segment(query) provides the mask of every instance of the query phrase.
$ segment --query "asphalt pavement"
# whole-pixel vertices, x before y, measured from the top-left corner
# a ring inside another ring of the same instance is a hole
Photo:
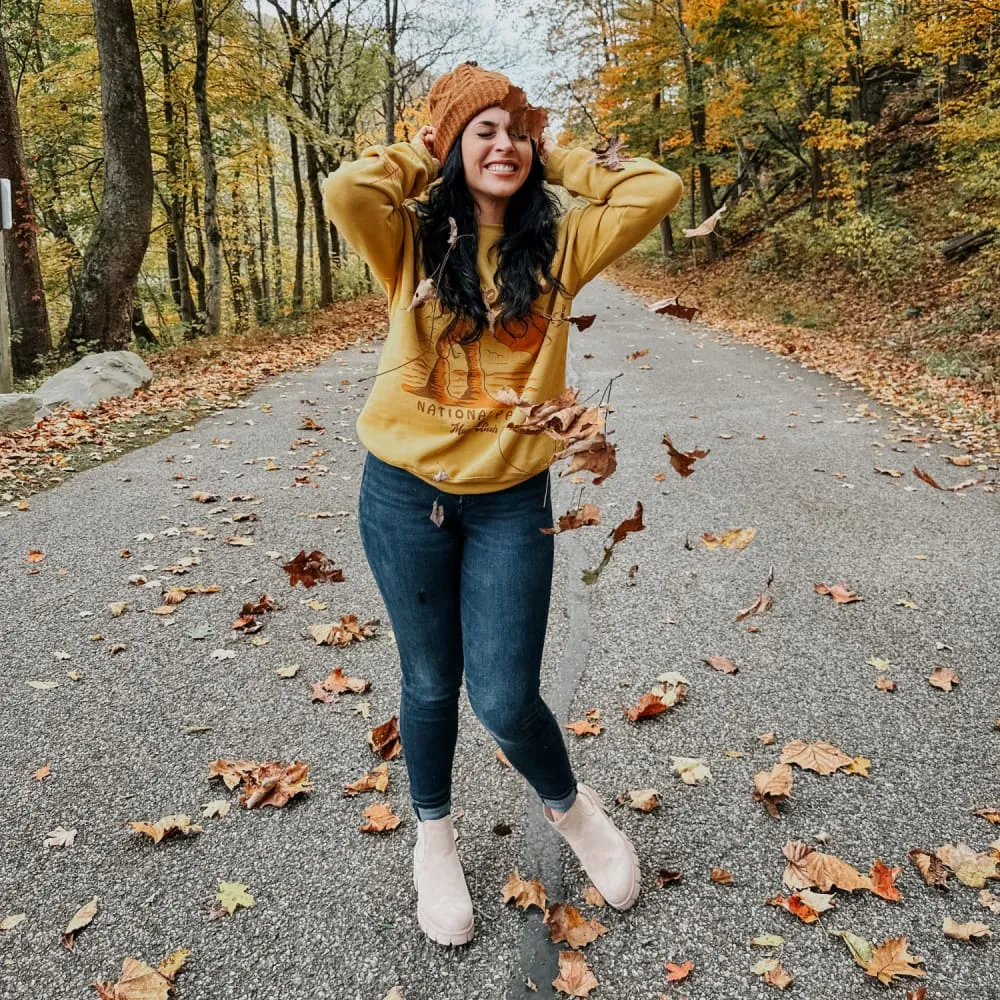
[[[604,524],[560,536],[544,671],[546,697],[564,723],[599,708],[605,730],[597,737],[567,736],[578,776],[600,792],[636,843],[644,872],[643,895],[626,915],[584,903],[585,879],[517,775],[503,768],[464,699],[453,797],[460,845],[478,920],[472,945],[449,951],[425,941],[416,925],[410,855],[415,832],[401,758],[391,762],[389,791],[344,798],[341,788],[378,764],[365,735],[397,710],[399,687],[394,641],[358,539],[356,503],[363,453],[353,431],[378,355],[359,343],[315,369],[281,375],[252,396],[162,441],[75,476],[0,521],[0,918],[23,913],[26,919],[0,935],[0,998],[66,1000],[96,995],[87,984],[117,978],[126,955],[154,964],[179,947],[193,952],[175,987],[178,1000],[381,1000],[395,986],[406,1000],[512,1000],[551,996],[558,952],[537,912],[505,907],[499,891],[514,868],[609,928],[585,950],[601,1000],[730,1000],[778,995],[749,967],[775,956],[794,979],[786,994],[804,1000],[867,1000],[926,984],[928,1000],[1000,999],[1000,943],[951,941],[941,931],[945,917],[1000,926],[970,887],[927,888],[906,854],[962,842],[984,852],[1000,832],[972,810],[1000,803],[1000,678],[1000,494],[979,485],[957,493],[934,490],[911,473],[915,464],[947,486],[969,478],[1000,479],[995,460],[951,466],[955,448],[841,383],[704,327],[653,314],[629,293],[597,280],[577,299],[576,312],[598,314],[590,330],[572,335],[568,379],[589,396],[613,380],[611,421],[619,471],[582,497],[601,506]],[[900,868],[901,902],[838,891],[836,907],[811,926],[764,902],[783,890],[783,844],[800,839],[867,872],[877,858]],[[207,770],[216,758],[309,761],[313,791],[282,808],[247,810]],[[870,776],[796,771],[792,797],[777,820],[751,799],[754,775],[775,765],[786,742],[823,740],[871,761]],[[928,975],[888,989],[863,973],[833,930],[848,930],[876,943],[905,934]],[[622,712],[668,670],[687,678],[687,700],[666,714],[632,725]],[[322,549],[344,572],[345,582],[292,588],[281,566],[300,550]],[[349,615],[382,621],[376,637],[345,649],[316,645],[307,628]],[[580,578],[599,558],[607,534],[642,501],[646,529],[624,539],[595,585]],[[182,812],[206,832],[154,844],[125,825]],[[369,693],[313,703],[310,687],[336,667],[372,682]],[[280,605],[253,635],[231,628],[244,603],[266,593]],[[210,920],[220,882],[245,883],[256,904]],[[403,822],[390,834],[360,833],[364,807],[389,800]],[[754,527],[757,535],[744,551],[706,549],[701,534]],[[99,913],[66,950],[59,936],[76,909],[97,896]],[[663,433],[680,449],[711,449],[683,480],[670,466]],[[655,787],[662,805],[648,814],[612,805],[620,792]],[[673,773],[674,757],[703,758],[713,780],[692,787]],[[171,614],[159,614],[165,588],[201,585],[219,592],[189,595]],[[814,584],[844,582],[862,600],[842,605],[814,592]],[[580,485],[553,477],[556,513],[575,505]],[[955,670],[960,682],[948,693],[925,679],[937,665]],[[767,589],[773,609],[740,622],[735,618]],[[58,825],[78,832],[70,848],[43,846]],[[687,980],[668,984],[664,962],[694,964]],[[199,818],[212,799],[233,802],[225,818]],[[702,659],[727,655],[740,669],[723,675]],[[778,949],[750,945],[762,933],[785,938]],[[680,880],[658,887],[659,870],[680,871]],[[710,869],[727,868],[733,884],[712,882]],[[894,693],[875,689],[879,676],[895,680]]]

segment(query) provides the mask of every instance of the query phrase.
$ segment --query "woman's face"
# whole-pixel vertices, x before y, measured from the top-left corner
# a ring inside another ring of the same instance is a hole
[[[498,106],[481,111],[467,126],[462,135],[461,146],[466,182],[470,192],[478,204],[505,204],[526,181],[531,168],[533,151],[529,136],[511,134],[509,113]]]

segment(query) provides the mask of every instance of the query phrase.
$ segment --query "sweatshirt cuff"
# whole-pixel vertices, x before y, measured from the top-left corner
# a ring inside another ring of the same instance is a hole
[[[428,184],[435,179],[437,172],[437,164],[423,143],[412,140],[410,144],[417,153],[420,160],[427,171],[427,182]]]
[[[567,157],[574,151],[569,147],[557,146],[550,152],[546,162],[544,178],[546,182],[555,185],[563,186],[563,176]]]

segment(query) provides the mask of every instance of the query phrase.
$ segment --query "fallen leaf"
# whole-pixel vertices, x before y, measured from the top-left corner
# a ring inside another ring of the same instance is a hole
[[[506,883],[501,890],[502,898],[505,904],[513,903],[525,911],[528,907],[535,906],[544,913],[546,912],[546,891],[540,881],[536,880],[524,881],[516,869],[510,875]]]
[[[665,869],[660,869],[657,876],[657,887],[662,888],[669,884],[680,881],[682,877],[682,873],[678,871],[673,871]]]
[[[62,933],[61,942],[65,948],[71,950],[74,944],[76,935],[83,929],[88,926],[97,914],[99,907],[98,899],[96,897],[78,909],[71,919]]]
[[[571,997],[578,997],[587,998],[594,989],[598,987],[599,983],[588,965],[582,953],[574,951],[560,951],[558,958],[558,974],[551,984],[555,989],[564,993]]]
[[[626,362],[631,362],[637,359],[648,355],[648,349],[642,349],[634,352],[630,354],[625,358]]]
[[[978,939],[991,936],[993,931],[988,925],[978,922],[957,923],[951,917],[945,916],[943,926],[943,933],[947,937],[969,943],[973,939]]]
[[[770,815],[777,818],[780,814],[778,807],[790,797],[793,780],[793,773],[790,765],[783,763],[776,763],[771,770],[758,772],[754,779],[755,789],[752,795],[752,800],[761,802],[765,807]]]
[[[758,615],[771,609],[773,605],[773,597],[768,593],[762,593],[752,605],[738,612],[735,621],[741,621],[752,616]]]
[[[983,888],[987,879],[1000,879],[1000,874],[997,870],[998,858],[986,852],[981,853],[973,851],[967,844],[960,843],[956,845],[946,844],[936,850],[935,855],[955,876],[963,884],[973,888]]]
[[[294,678],[297,674],[300,668],[299,664],[289,664],[276,669],[276,675],[281,678],[286,679]]]
[[[583,892],[583,898],[589,904],[596,907],[603,907],[606,903],[604,896],[598,891],[594,885],[588,883]]]
[[[780,763],[793,764],[804,769],[812,770],[822,775],[829,775],[851,764],[853,759],[831,744],[821,741],[813,743],[807,743],[801,740],[796,740],[785,745],[780,756]]]
[[[948,868],[941,859],[931,852],[920,848],[916,848],[908,851],[908,856],[920,873],[927,886],[946,888],[949,874]]]
[[[51,772],[50,766],[46,764],[34,771],[31,776],[33,780],[41,781],[50,776]]]
[[[186,962],[191,953],[185,949],[179,949],[164,959],[156,970],[145,963],[130,957],[124,959],[121,974],[117,982],[95,982],[92,987],[98,992],[100,1000],[168,1000],[173,991],[173,983],[176,976]]]
[[[751,967],[749,971],[754,974],[761,976],[765,983],[780,989],[785,989],[793,982],[793,978],[786,972],[777,959],[770,958],[760,960]]]
[[[837,857],[816,851],[801,841],[789,841],[784,846],[783,853],[788,861],[782,879],[784,884],[794,890],[816,887],[825,892],[834,886],[850,892],[860,889],[871,890],[871,880]]]
[[[713,867],[710,872],[710,881],[717,884],[730,885],[735,884],[732,875],[726,868]]]
[[[27,919],[27,915],[23,913],[9,915],[0,920],[0,931],[5,932],[12,930]]]
[[[711,550],[722,548],[741,550],[746,549],[756,535],[756,528],[738,528],[727,530],[721,535],[706,533],[702,535],[702,541],[705,547]]]
[[[303,549],[291,560],[282,567],[289,577],[290,585],[294,587],[300,582],[305,588],[309,588],[321,582],[344,582],[343,571],[339,569],[319,550],[315,550],[307,555]]]
[[[902,901],[903,897],[895,886],[895,880],[901,872],[900,868],[886,866],[881,859],[877,859],[869,874],[872,885],[871,891],[882,898],[892,901]]]
[[[872,761],[870,758],[859,756],[853,758],[849,764],[843,767],[843,773],[861,775],[859,776],[868,777]]]
[[[376,635],[377,620],[371,620],[360,624],[354,614],[342,615],[339,624],[324,624],[310,626],[308,630],[318,645],[334,645],[343,648],[355,642],[359,642]]]
[[[996,897],[990,890],[984,888],[979,892],[978,901],[982,906],[986,908],[995,915],[1000,915],[1000,898]]]
[[[49,680],[42,681],[36,680],[30,680],[25,683],[38,690],[52,690],[58,686],[58,682]]]
[[[776,736],[774,732],[762,734],[757,738],[762,745],[774,745],[776,741]]]
[[[924,962],[922,957],[910,955],[907,950],[909,940],[905,937],[888,939],[876,949],[865,939],[844,931],[832,931],[833,934],[845,940],[856,962],[868,975],[876,978],[884,984],[891,985],[896,977],[921,977],[926,974],[924,970],[916,968],[916,964]]]
[[[354,782],[344,786],[343,795],[347,797],[353,797],[362,792],[371,791],[385,792],[388,787],[389,778],[388,765],[383,763]]]
[[[549,926],[551,941],[555,943],[566,942],[571,948],[582,948],[609,930],[594,918],[585,919],[575,907],[568,903],[554,903],[546,908],[543,923]]]
[[[955,684],[959,683],[959,677],[952,669],[944,667],[936,667],[927,678],[928,682],[933,686],[949,693]]]
[[[234,650],[220,649],[215,649],[210,655],[213,660],[220,661],[233,659],[237,656]]]
[[[665,962],[664,966],[668,973],[667,977],[667,981],[672,982],[677,982],[685,980],[694,969],[694,964],[691,960],[687,960],[683,964],[679,965],[669,962]]]
[[[875,472],[881,474],[894,478],[902,478],[903,474],[901,470],[882,468],[876,466],[874,469]]]
[[[625,805],[637,811],[650,812],[660,806],[659,792],[652,788],[645,788],[627,791],[618,796],[619,804]]]
[[[75,841],[77,829],[67,829],[60,825],[49,832],[43,843],[47,847],[55,847],[64,848],[71,847]]]
[[[626,709],[626,714],[630,721],[634,722],[660,714],[668,710],[668,706],[659,696],[649,693],[643,693],[636,705]]]
[[[990,823],[994,825],[1000,824],[1000,807],[992,806],[974,810],[974,815],[985,819]]]
[[[243,779],[243,788],[240,801],[245,808],[250,809],[268,806],[278,808],[283,807],[293,798],[311,791],[312,785],[308,776],[309,764],[301,761],[295,761],[287,765],[280,761],[271,761],[259,765]]]
[[[393,812],[389,803],[369,805],[363,812],[365,822],[359,828],[361,832],[371,833],[388,832],[398,827],[401,821]]]
[[[783,946],[785,939],[779,935],[773,934],[764,934],[751,939],[751,945],[761,947],[766,947],[770,948]]]
[[[827,595],[832,597],[835,603],[842,604],[857,602],[863,600],[860,596],[850,591],[850,590],[845,582],[839,582],[830,587],[823,583],[814,583],[814,591],[820,595]]]
[[[247,892],[248,886],[242,883],[234,882],[220,882],[215,900],[230,916],[239,908],[249,908],[255,905],[255,898]]]
[[[771,905],[783,908],[806,924],[815,923],[819,918],[819,912],[803,900],[800,894],[795,893],[786,899],[783,895],[779,894],[765,901],[767,905]]]
[[[512,766],[502,749],[498,748],[495,752],[495,759],[504,767],[508,769],[512,769]]]
[[[717,671],[729,674],[734,674],[738,672],[738,668],[729,657],[712,656],[714,657],[704,658],[704,662]]]
[[[970,479],[949,487],[943,487],[929,474],[914,466],[913,471],[914,475],[935,489],[940,491],[957,492],[978,484],[984,481],[982,477]]]
[[[201,826],[191,824],[189,815],[179,814],[164,817],[152,823],[141,821],[131,821],[126,824],[135,832],[152,838],[154,843],[160,843],[164,838],[176,834],[185,836],[205,832]]]
[[[705,761],[699,758],[671,757],[671,765],[673,772],[677,774],[685,784],[696,785],[708,781],[712,781],[712,774]]]
[[[875,685],[876,689],[885,692],[892,692],[896,690],[896,683],[890,679],[882,677],[880,677],[876,680]]]
[[[566,724],[566,728],[570,730],[580,737],[591,735],[594,736],[598,735],[603,731],[603,727],[600,723],[590,720],[579,720]]]
[[[402,749],[398,727],[397,717],[394,715],[386,722],[372,729],[368,735],[368,742],[373,752],[386,761],[390,760],[397,756]]]
[[[230,803],[225,800],[217,799],[209,802],[204,805],[202,815],[203,818],[219,818],[224,817],[230,813]]]

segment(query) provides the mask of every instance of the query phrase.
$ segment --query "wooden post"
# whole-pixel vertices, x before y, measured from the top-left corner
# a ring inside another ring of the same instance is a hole
[[[6,234],[12,227],[11,185],[8,179],[0,177],[0,393],[10,393],[13,389],[13,371],[11,355],[11,329],[7,289]]]

